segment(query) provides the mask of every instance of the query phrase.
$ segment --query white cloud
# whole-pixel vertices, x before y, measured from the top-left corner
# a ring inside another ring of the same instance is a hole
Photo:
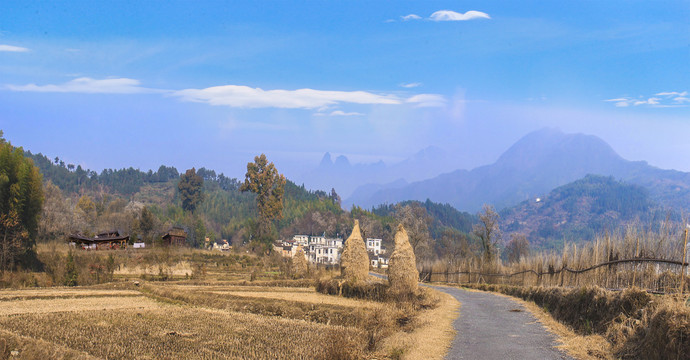
[[[682,91],[684,92],[661,92],[654,95],[658,96],[662,96],[671,97],[676,96],[680,97],[684,97],[689,93],[686,91]]]
[[[399,104],[403,101],[395,95],[381,94],[376,94],[364,91],[328,91],[308,89],[288,90],[266,90],[236,85],[226,85],[199,89],[187,89],[173,92],[173,94],[187,101],[209,103],[207,104],[243,108],[264,108],[273,107],[277,108],[312,109],[342,103],[367,104]]]
[[[403,83],[398,86],[400,86],[404,88],[414,88],[422,85],[422,84],[418,82],[414,82],[412,83]]]
[[[330,113],[330,116],[361,116],[365,115],[363,113],[353,112],[346,112],[339,110],[337,110]]]
[[[464,21],[478,19],[492,19],[487,13],[472,10],[468,11],[464,14],[449,10],[441,10],[435,12],[431,15],[429,19],[433,21]]]
[[[415,14],[408,14],[410,15],[402,16],[401,15],[401,20],[403,21],[418,20],[422,19],[421,17]]]
[[[636,98],[628,97],[623,97],[603,100],[607,102],[613,102],[616,107],[645,106],[659,108],[686,107],[686,103],[690,103],[690,98],[685,96],[689,93],[685,91],[682,92],[664,92],[656,93],[655,96],[646,97],[640,96]]]
[[[610,102],[616,102],[629,101],[629,99],[627,98],[616,98],[612,99],[608,99],[603,101]]]
[[[444,107],[447,102],[446,98],[440,95],[436,94],[419,94],[411,97],[406,100],[407,103],[413,104],[417,107]]]
[[[9,45],[0,44],[0,52],[27,52],[30,50],[27,48]]]
[[[329,113],[319,112],[318,112],[313,115],[317,116],[364,116],[365,114],[357,112],[345,112],[341,110],[335,110]]]
[[[652,97],[645,100],[638,100],[633,103],[635,106],[644,105],[659,105],[659,100],[661,100],[660,98]]]
[[[47,85],[38,85],[34,84],[20,85],[7,85],[6,87],[12,91],[35,92],[81,93],[127,94],[158,92],[166,92],[163,90],[149,89],[140,86],[140,81],[135,79],[121,78],[115,78],[98,80],[86,77],[82,77],[67,82],[63,84],[55,85],[51,84]]]
[[[407,95],[388,93],[376,93],[365,91],[332,91],[308,89],[288,90],[281,89],[267,90],[239,85],[229,85],[217,86],[201,89],[165,90],[142,87],[139,80],[127,78],[117,78],[95,79],[87,77],[80,77],[62,84],[54,84],[40,85],[35,84],[19,85],[7,84],[5,88],[12,91],[25,92],[103,94],[124,94],[155,93],[168,94],[176,97],[183,101],[206,103],[210,105],[252,109],[259,108],[316,109],[316,115],[341,116],[362,116],[366,114],[355,112],[345,112],[336,108],[342,104],[377,105],[390,105],[411,104],[417,107],[444,107],[448,103],[444,96],[436,94],[427,94]],[[421,85],[418,83],[400,84],[406,88],[411,88]]]

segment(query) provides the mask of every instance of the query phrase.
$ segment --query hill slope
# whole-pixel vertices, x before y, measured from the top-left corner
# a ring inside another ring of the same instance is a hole
[[[665,212],[658,208],[650,198],[649,191],[638,185],[619,182],[610,177],[589,175],[584,178],[557,188],[538,200],[526,200],[515,206],[501,211],[501,226],[505,233],[522,233],[527,236],[532,246],[538,248],[549,248],[556,247],[564,240],[571,242],[580,242],[592,240],[596,234],[601,234],[607,231],[614,231],[624,225],[637,221],[643,225],[656,222],[665,216]]]

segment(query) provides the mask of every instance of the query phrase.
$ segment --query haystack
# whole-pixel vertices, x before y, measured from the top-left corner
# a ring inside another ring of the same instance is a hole
[[[303,277],[307,274],[308,270],[308,264],[306,259],[305,254],[301,246],[300,246],[292,259],[292,272],[295,277]]]
[[[388,276],[389,282],[391,286],[391,290],[398,293],[415,293],[418,287],[418,273],[416,265],[416,258],[412,247],[409,242],[409,238],[407,233],[402,224],[400,224],[395,235],[395,249],[391,256],[389,261]]]
[[[356,220],[351,234],[346,240],[341,258],[341,270],[343,275],[346,280],[357,282],[365,281],[368,277],[369,265],[369,260],[365,244],[361,234],[358,220]]]

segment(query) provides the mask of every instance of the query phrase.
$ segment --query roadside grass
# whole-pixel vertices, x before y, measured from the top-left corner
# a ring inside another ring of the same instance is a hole
[[[595,360],[599,359],[612,360],[616,358],[613,354],[611,346],[603,335],[594,334],[586,335],[578,334],[569,327],[559,322],[542,307],[537,306],[535,303],[511,296],[499,293],[494,294],[506,297],[524,306],[548,331],[557,336],[557,340],[560,344],[558,348],[566,352],[575,359],[588,360]]]
[[[394,359],[424,360],[429,359],[443,359],[448,351],[456,334],[453,324],[462,305],[451,295],[440,292],[434,290],[434,295],[438,296],[438,307],[426,310],[419,313],[416,327],[411,331],[398,331],[384,339],[381,346],[385,354]]]

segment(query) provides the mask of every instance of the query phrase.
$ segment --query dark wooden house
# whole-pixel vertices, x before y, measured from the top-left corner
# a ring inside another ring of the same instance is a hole
[[[126,249],[130,237],[127,235],[120,235],[119,231],[113,230],[115,231],[102,232],[93,237],[85,236],[81,234],[73,234],[69,236],[69,242],[82,249],[87,250],[121,249]]]
[[[182,228],[178,227],[172,227],[167,233],[162,236],[164,246],[165,245],[184,246],[186,242],[187,235],[186,231]]]

